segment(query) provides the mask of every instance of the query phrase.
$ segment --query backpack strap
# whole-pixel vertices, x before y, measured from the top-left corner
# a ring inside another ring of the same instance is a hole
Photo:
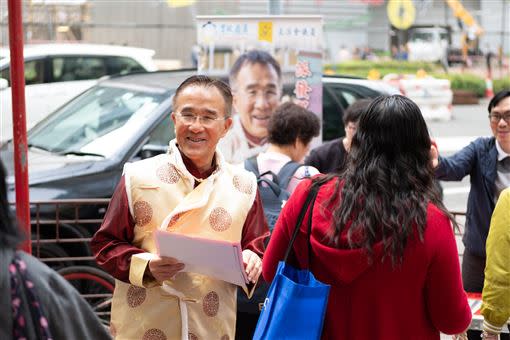
[[[279,197],[283,189],[276,183],[263,177],[259,177],[261,178],[258,178],[257,183],[259,184],[263,182],[267,184],[267,185],[273,192],[276,197]]]
[[[269,175],[272,177],[272,181],[275,183],[278,188],[279,184],[278,176],[271,171],[267,171],[261,174],[260,174],[258,166],[257,157],[258,156],[254,156],[245,160],[244,165],[245,169],[255,174],[255,175],[257,179],[257,183],[264,181],[268,182],[270,180],[264,179],[264,176]],[[274,186],[272,186],[273,190],[274,192]],[[279,190],[277,195],[278,196],[279,194]]]
[[[282,189],[286,190],[288,186],[291,179],[295,173],[303,164],[298,163],[293,161],[289,161],[281,168],[277,175],[279,181],[279,185]]]
[[[244,165],[245,169],[253,173],[254,173],[258,180],[259,176],[260,178],[260,173],[259,173],[257,160],[256,156],[254,156],[245,160]]]

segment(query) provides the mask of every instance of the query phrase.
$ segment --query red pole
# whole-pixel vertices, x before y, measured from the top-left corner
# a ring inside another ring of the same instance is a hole
[[[17,220],[20,226],[25,232],[27,236],[26,241],[22,244],[21,249],[31,254],[31,232],[28,181],[28,170],[27,147],[25,101],[25,89],[24,68],[23,45],[22,1],[23,0],[8,0],[9,37],[10,47],[10,66],[12,105],[13,125],[13,138],[14,152],[15,174],[16,208],[16,214]]]

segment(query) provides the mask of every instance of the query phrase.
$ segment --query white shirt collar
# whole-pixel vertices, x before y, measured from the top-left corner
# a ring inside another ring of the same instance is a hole
[[[507,157],[510,157],[510,154],[506,153],[501,147],[498,141],[496,139],[496,146],[498,153],[498,161],[500,161]]]

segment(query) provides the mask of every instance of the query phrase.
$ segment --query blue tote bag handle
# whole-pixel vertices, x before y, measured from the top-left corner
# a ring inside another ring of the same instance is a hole
[[[289,244],[284,257],[283,262],[287,263],[288,258],[293,247],[294,242],[299,232],[302,222],[307,211],[310,210],[310,213],[308,217],[308,229],[307,233],[308,247],[308,268],[310,268],[311,262],[311,242],[310,242],[312,222],[312,216],[315,200],[319,190],[321,184],[312,184],[312,185],[302,208],[298,217],[294,231],[292,237],[289,242]]]
[[[257,340],[280,339],[319,339],[322,333],[323,323],[326,310],[330,286],[318,281],[310,271],[311,257],[311,246],[310,239],[313,207],[320,185],[313,184],[298,217],[297,222],[283,261],[279,262],[276,274],[271,284],[259,318],[253,339]],[[287,261],[305,215],[308,210],[310,211],[308,218],[308,269],[297,269],[287,263]]]

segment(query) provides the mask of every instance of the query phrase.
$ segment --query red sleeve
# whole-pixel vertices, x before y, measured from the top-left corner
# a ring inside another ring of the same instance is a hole
[[[242,249],[249,249],[251,250],[261,257],[265,250],[265,240],[270,234],[266,219],[263,210],[262,202],[258,190],[253,204],[248,214],[243,227],[241,243]]]
[[[431,231],[435,240],[434,248],[431,262],[429,266],[425,285],[426,297],[426,301],[432,323],[442,332],[446,334],[456,334],[461,333],[466,330],[471,321],[472,315],[462,284],[458,253],[454,233],[448,218],[444,215],[439,213],[431,213],[429,207],[428,228],[432,227]]]
[[[102,224],[91,240],[91,247],[99,266],[116,278],[125,282],[129,282],[129,275],[131,256],[135,254],[145,252],[141,249],[136,247],[131,244],[134,237],[134,229],[135,223],[130,213],[129,208],[124,177],[122,177],[112,197]]]

